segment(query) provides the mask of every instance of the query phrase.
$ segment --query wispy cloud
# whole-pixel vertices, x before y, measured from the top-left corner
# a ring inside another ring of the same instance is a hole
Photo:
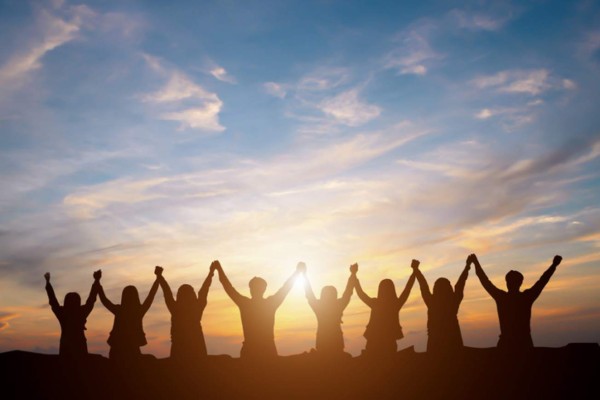
[[[423,75],[427,74],[429,66],[437,59],[441,58],[441,55],[435,52],[432,48],[423,30],[419,29],[413,29],[399,36],[400,45],[388,53],[384,60],[384,68],[393,69],[397,70],[399,74],[408,74]]]
[[[513,16],[511,10],[503,10],[502,14],[498,13],[494,14],[490,12],[473,12],[456,9],[450,12],[449,15],[456,23],[459,28],[475,31],[496,31],[502,28]]]
[[[227,72],[224,67],[218,66],[214,66],[214,67],[210,69],[209,73],[215,78],[220,81],[229,83],[234,84],[236,83],[236,79]]]
[[[285,98],[287,91],[285,85],[279,83],[273,82],[267,82],[263,84],[264,89],[269,95],[280,98],[281,99]]]
[[[207,91],[201,86],[193,82],[188,76],[174,68],[167,68],[158,58],[148,55],[144,55],[145,60],[151,68],[167,77],[167,83],[158,91],[142,95],[142,100],[159,106],[164,110],[159,114],[160,119],[180,122],[181,129],[193,129],[212,132],[220,132],[226,129],[219,123],[219,114],[223,105],[217,94]]]
[[[492,75],[481,76],[476,78],[471,81],[471,85],[479,89],[493,89],[499,92],[508,93],[519,93],[531,95],[539,95],[551,89],[566,89],[571,90],[576,88],[576,84],[572,80],[560,78],[551,75],[550,71],[546,69],[537,69],[533,70],[505,70]]]
[[[379,116],[381,112],[380,107],[364,102],[359,99],[357,89],[351,89],[335,96],[324,100],[319,104],[319,108],[327,115],[331,116],[337,121],[345,125],[352,126],[360,126]]]
[[[7,62],[0,67],[0,85],[6,88],[20,85],[29,74],[42,66],[42,58],[49,52],[75,39],[80,31],[82,22],[81,18],[78,13],[70,20],[63,19],[46,10],[41,9],[38,13],[36,24],[39,31],[39,36],[31,40],[30,44],[16,54],[9,58]]]

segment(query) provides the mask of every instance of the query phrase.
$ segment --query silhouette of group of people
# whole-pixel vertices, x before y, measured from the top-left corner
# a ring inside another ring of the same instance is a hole
[[[306,298],[317,319],[316,353],[325,356],[337,356],[345,354],[342,327],[342,317],[354,291],[371,310],[364,336],[366,340],[365,356],[376,358],[389,357],[397,352],[397,341],[403,337],[399,314],[409,295],[416,279],[419,284],[422,297],[427,309],[428,353],[436,355],[453,354],[464,346],[457,316],[471,265],[475,266],[476,273],[483,287],[496,302],[500,327],[499,348],[509,352],[524,352],[534,347],[530,331],[531,308],[563,258],[555,256],[551,265],[531,288],[520,291],[524,275],[514,270],[506,274],[507,291],[497,288],[488,278],[474,253],[467,257],[465,266],[453,288],[448,278],[437,278],[431,291],[425,277],[419,269],[420,261],[412,260],[411,267],[413,271],[399,297],[392,279],[384,279],[379,284],[377,297],[371,297],[364,292],[357,276],[358,264],[350,265],[350,275],[341,298],[333,286],[324,286],[318,299],[313,292],[304,263],[299,263],[294,272],[274,295],[265,297],[268,282],[256,276],[249,281],[250,297],[240,294],[230,282],[218,260],[212,262],[207,276],[197,295],[191,285],[180,285],[175,298],[163,274],[163,267],[155,267],[156,278],[143,303],[135,286],[127,286],[123,289],[120,304],[113,303],[106,296],[100,282],[102,275],[100,270],[93,272],[94,281],[85,304],[81,306],[81,299],[78,293],[68,292],[61,307],[50,282],[50,273],[45,274],[49,303],[61,326],[60,355],[68,357],[80,357],[88,354],[85,333],[86,321],[94,306],[97,297],[114,316],[114,323],[107,341],[110,347],[109,358],[120,361],[136,360],[141,356],[140,348],[147,344],[142,319],[151,306],[160,285],[163,292],[166,305],[171,315],[171,358],[175,360],[198,360],[208,355],[201,322],[215,270],[225,291],[240,311],[244,339],[240,355],[242,359],[257,360],[271,359],[277,356],[274,334],[275,314],[291,289],[297,276],[304,275]]]

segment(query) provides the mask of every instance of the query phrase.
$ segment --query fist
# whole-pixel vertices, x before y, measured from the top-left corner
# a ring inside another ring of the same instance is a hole
[[[358,265],[359,264],[355,263],[350,266],[350,271],[352,274],[356,274],[358,271]]]
[[[44,275],[45,280],[48,281],[50,280],[50,273],[48,272],[47,271]]]
[[[553,264],[554,266],[558,266],[561,262],[562,261],[562,257],[560,255],[556,255],[553,260]]]
[[[102,271],[100,270],[98,270],[93,273],[93,278],[98,281],[99,280],[100,280],[102,276]]]
[[[411,268],[416,269],[419,267],[420,263],[420,261],[413,259],[411,263]]]
[[[155,268],[154,272],[157,277],[158,277],[162,276],[163,268],[160,266],[155,266]]]
[[[298,272],[305,273],[307,268],[305,263],[303,262],[299,262],[297,265],[296,269]]]

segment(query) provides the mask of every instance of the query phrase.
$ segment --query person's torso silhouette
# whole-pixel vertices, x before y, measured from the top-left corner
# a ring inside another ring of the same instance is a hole
[[[476,256],[473,253],[472,258],[476,268],[476,272],[484,288],[496,302],[500,327],[500,335],[497,347],[512,352],[524,351],[533,348],[533,341],[531,335],[530,325],[532,305],[539,296],[562,260],[561,256],[555,256],[552,264],[532,287],[521,292],[520,288],[523,281],[523,275],[517,271],[509,271],[506,275],[507,291],[502,290],[493,285],[483,270]]]
[[[51,308],[56,317],[59,322],[61,329],[61,334],[59,346],[59,355],[70,358],[76,358],[84,356],[88,354],[87,341],[85,334],[87,318],[93,309],[97,294],[97,286],[93,285],[85,305],[81,305],[81,299],[78,293],[72,292],[68,293],[65,297],[64,304],[61,306],[58,301],[50,281],[50,273],[45,273],[46,283],[46,290]]]
[[[380,357],[392,355],[397,351],[397,340],[402,339],[404,337],[399,317],[400,310],[407,300],[415,280],[414,270],[407,282],[405,288],[400,296],[396,297],[394,282],[389,279],[385,279],[380,282],[378,290],[378,295],[375,299],[370,297],[363,291],[358,278],[355,282],[355,288],[358,296],[371,310],[370,318],[364,333],[366,340],[366,345],[365,354],[372,356]]]
[[[463,343],[462,336],[458,319],[458,311],[463,298],[464,288],[470,267],[470,258],[468,258],[464,269],[457,281],[453,290],[450,280],[443,278],[436,279],[432,293],[424,276],[418,268],[418,263],[414,264],[416,277],[420,286],[422,297],[427,307],[427,327],[428,333],[427,348],[427,352],[431,354],[438,355],[448,353],[453,353],[459,350],[463,347]]]
[[[344,340],[341,326],[343,313],[350,301],[354,285],[356,269],[355,270],[354,265],[350,267],[351,275],[347,282],[345,290],[341,297],[338,300],[337,291],[334,286],[326,286],[322,289],[320,298],[318,300],[315,296],[307,276],[305,275],[305,294],[309,304],[317,319],[316,351],[322,355],[338,355],[343,353],[344,347]]]
[[[250,280],[249,285],[251,294],[250,298],[242,295],[233,287],[218,261],[214,261],[215,268],[219,273],[219,278],[227,294],[239,308],[244,336],[244,340],[240,354],[241,358],[254,360],[271,359],[277,356],[277,351],[274,339],[274,333],[275,313],[291,289],[295,278],[305,267],[303,263],[299,263],[294,273],[275,294],[266,298],[263,297],[267,287],[267,283],[264,279],[256,277]]]
[[[159,285],[158,276],[158,267],[154,269],[157,276],[144,302],[140,302],[139,295],[136,287],[132,286],[126,286],[122,292],[121,304],[113,304],[106,296],[101,285],[98,285],[98,293],[102,303],[114,316],[113,326],[109,335],[107,342],[110,346],[109,354],[109,358],[117,360],[121,362],[129,362],[138,359],[141,355],[140,347],[145,346],[147,342],[143,327],[143,319],[152,304]]]
[[[162,268],[159,269],[159,283],[162,288],[166,305],[171,315],[171,347],[170,358],[178,360],[197,360],[207,355],[207,350],[201,323],[202,316],[207,303],[208,290],[209,290],[214,272],[214,267],[211,265],[210,271],[197,295],[197,297],[192,286],[185,284],[180,286],[178,290],[176,299],[174,298],[170,287],[162,274]]]

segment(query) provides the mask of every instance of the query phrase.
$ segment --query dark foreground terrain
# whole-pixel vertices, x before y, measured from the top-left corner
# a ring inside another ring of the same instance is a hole
[[[86,361],[68,362],[57,356],[15,351],[0,354],[0,398],[5,399],[121,399],[187,398],[284,399],[294,398],[311,399],[346,399],[419,398],[430,399],[589,398],[600,398],[600,347],[596,344],[571,344],[562,348],[537,348],[528,357],[511,358],[492,349],[479,349],[467,348],[460,356],[445,360],[435,359],[424,353],[415,353],[412,348],[401,351],[392,359],[385,361],[370,360],[363,357],[323,360],[313,354],[282,357],[273,362],[259,365],[226,356],[210,356],[205,362],[193,365],[179,365],[168,359],[145,359],[132,365],[116,365],[107,359],[99,356],[90,356]]]

